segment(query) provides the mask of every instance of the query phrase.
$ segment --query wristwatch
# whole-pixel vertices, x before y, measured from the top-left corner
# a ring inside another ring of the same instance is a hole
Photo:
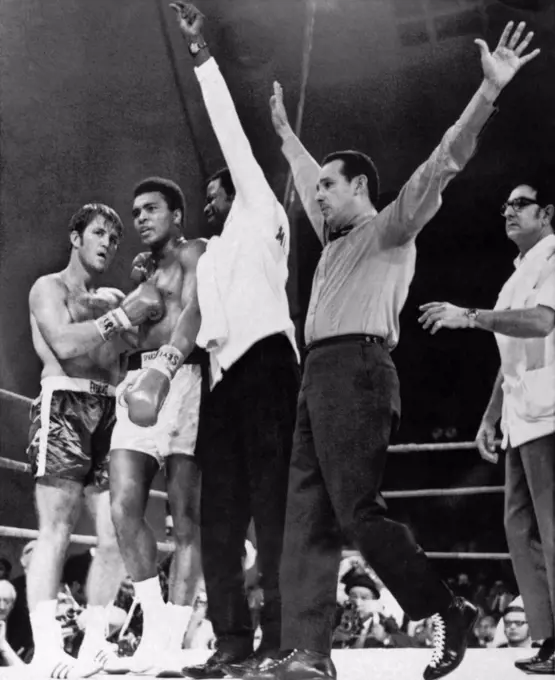
[[[203,41],[204,42],[193,42],[189,44],[189,48],[188,48],[191,55],[195,56],[204,48],[208,47],[207,43]]]
[[[478,312],[476,308],[467,308],[469,309],[465,309],[464,315],[468,318],[469,322],[469,328],[475,328],[476,322],[476,320],[478,316]]]

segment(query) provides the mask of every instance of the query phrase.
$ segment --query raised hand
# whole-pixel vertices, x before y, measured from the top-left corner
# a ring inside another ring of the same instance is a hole
[[[201,36],[204,24],[204,16],[193,4],[179,0],[170,4],[170,7],[175,10],[177,17],[180,29],[185,37],[190,40]]]
[[[274,128],[279,136],[283,136],[291,130],[288,118],[283,101],[283,89],[279,82],[274,81],[273,86],[273,94],[270,99],[271,118]]]
[[[520,22],[513,33],[514,22],[510,21],[505,27],[495,51],[491,53],[485,41],[477,38],[475,42],[480,49],[484,78],[499,90],[503,89],[514,77],[521,67],[536,57],[540,52],[539,47],[526,55],[522,56],[532,40],[534,34],[531,30],[521,41],[521,37],[526,26],[526,22]]]

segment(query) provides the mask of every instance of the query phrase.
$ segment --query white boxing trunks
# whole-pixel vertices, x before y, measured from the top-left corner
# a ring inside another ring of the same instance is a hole
[[[194,456],[197,438],[202,386],[201,366],[197,364],[183,364],[172,379],[168,395],[158,415],[157,423],[149,427],[141,427],[131,422],[128,415],[128,409],[123,394],[129,385],[134,381],[141,370],[147,367],[156,355],[156,350],[134,354],[130,358],[130,368],[124,380],[118,385],[116,393],[116,421],[111,440],[111,450],[122,449],[141,452],[156,458],[161,466],[167,456],[175,454]],[[136,367],[139,360],[141,367]]]

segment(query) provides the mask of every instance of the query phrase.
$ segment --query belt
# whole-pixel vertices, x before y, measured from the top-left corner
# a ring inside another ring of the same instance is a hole
[[[143,355],[149,355],[152,359],[158,350],[153,350],[148,350],[136,352],[128,356],[128,371],[140,370],[143,367],[142,360]],[[184,363],[185,364],[203,365],[208,363],[208,353],[196,346],[195,346],[194,350],[189,354]]]
[[[333,336],[310,342],[305,348],[306,353],[318,348],[339,344],[346,343],[361,342],[367,344],[374,344],[385,345],[385,339],[380,336],[368,334],[346,334],[344,335]]]

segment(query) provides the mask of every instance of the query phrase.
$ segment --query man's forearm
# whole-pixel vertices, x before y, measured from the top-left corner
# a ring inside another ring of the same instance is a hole
[[[475,328],[513,337],[522,338],[529,338],[546,337],[553,329],[555,325],[555,312],[546,307],[530,309],[502,310],[477,310],[477,315],[475,321]]]
[[[106,342],[100,332],[95,320],[89,321],[70,324],[59,330],[54,337],[49,338],[49,343],[57,358],[63,361],[75,358],[86,354],[98,348]]]
[[[181,313],[173,330],[169,343],[173,347],[179,350],[185,359],[185,361],[194,349],[201,323],[201,316],[199,308],[195,305],[186,307]]]
[[[320,174],[320,166],[309,153],[290,127],[280,135],[282,139],[282,152],[289,164],[293,177],[294,183],[304,209],[321,242],[323,242],[324,220],[322,213],[315,199],[316,195],[316,188]]]
[[[482,420],[495,424],[500,420],[502,412],[503,396],[503,392],[502,388],[503,382],[503,376],[500,368],[497,375],[490,399],[483,416]]]

